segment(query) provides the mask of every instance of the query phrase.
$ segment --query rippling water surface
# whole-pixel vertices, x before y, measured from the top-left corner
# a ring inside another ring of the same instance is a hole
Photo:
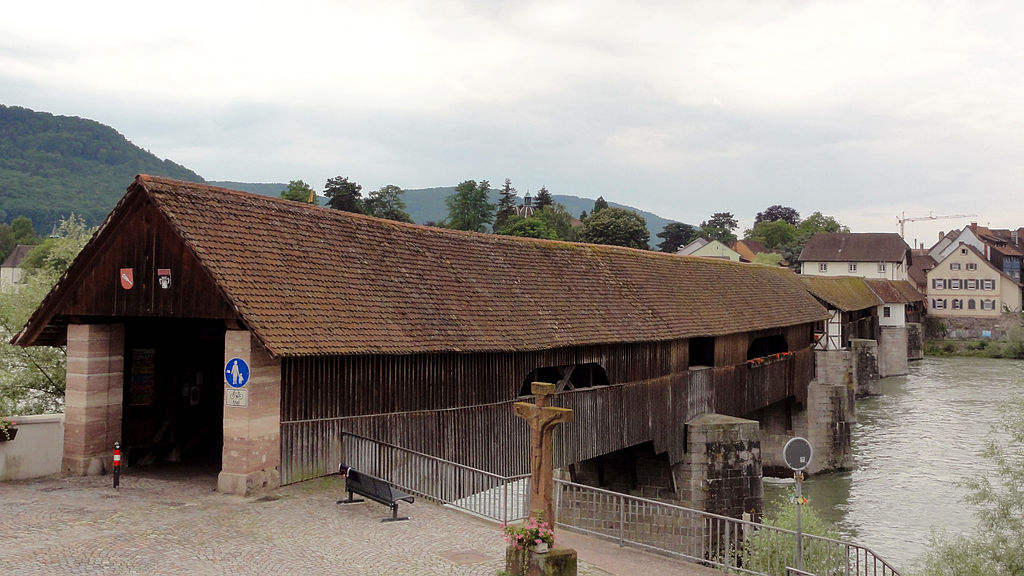
[[[965,532],[975,524],[972,509],[961,501],[964,494],[957,481],[970,475],[990,473],[992,466],[979,455],[987,437],[1000,420],[999,407],[1024,397],[1024,361],[962,358],[929,358],[912,364],[909,376],[883,379],[881,396],[859,400],[852,442],[857,468],[851,472],[809,478],[803,488],[815,510],[839,525],[846,538],[869,547],[901,568],[910,567],[925,549],[931,529]],[[786,486],[766,481],[765,492],[766,501],[785,492]]]

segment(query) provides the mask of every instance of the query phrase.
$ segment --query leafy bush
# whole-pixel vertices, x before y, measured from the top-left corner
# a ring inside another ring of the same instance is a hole
[[[786,576],[786,566],[794,566],[795,534],[762,529],[746,535],[743,542],[742,565],[745,569],[759,571],[775,576]],[[804,538],[804,570],[820,576],[844,574],[845,559],[840,550],[816,545],[813,541]],[[796,511],[793,502],[795,493],[790,493],[769,503],[764,521],[765,525],[796,532]],[[835,526],[817,514],[814,509],[804,505],[801,511],[801,525],[803,534],[839,539],[839,531]]]

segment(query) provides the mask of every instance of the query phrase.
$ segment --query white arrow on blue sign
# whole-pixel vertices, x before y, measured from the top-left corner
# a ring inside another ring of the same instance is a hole
[[[249,379],[249,367],[243,359],[235,357],[228,361],[225,366],[225,380],[228,385],[234,388],[240,388],[246,385]]]

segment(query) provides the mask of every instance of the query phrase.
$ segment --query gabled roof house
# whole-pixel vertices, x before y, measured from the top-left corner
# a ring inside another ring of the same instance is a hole
[[[140,175],[13,342],[20,345],[67,345],[68,364],[64,472],[74,474],[103,473],[114,441],[133,447],[135,455],[173,450],[178,460],[198,459],[219,465],[218,489],[239,494],[333,472],[342,456],[342,433],[351,430],[426,453],[457,454],[464,464],[501,473],[520,473],[523,459],[511,452],[519,443],[479,437],[482,428],[505,440],[526,434],[510,407],[535,378],[558,383],[557,400],[576,407],[578,416],[556,448],[557,459],[589,458],[648,441],[672,458],[682,458],[682,423],[693,417],[687,385],[693,364],[715,369],[716,396],[702,401],[708,410],[739,417],[759,408],[742,391],[749,358],[787,352],[778,375],[797,375],[757,396],[758,402],[804,401],[813,365],[811,348],[813,325],[828,313],[788,270],[623,248],[461,232],[400,223],[205,185]]]
[[[856,276],[894,280],[906,280],[908,270],[912,262],[911,249],[897,233],[824,233],[812,236],[807,242],[799,257],[800,273],[804,275],[831,276]]]

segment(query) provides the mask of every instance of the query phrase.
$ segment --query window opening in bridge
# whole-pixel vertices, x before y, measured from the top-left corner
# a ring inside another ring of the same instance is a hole
[[[712,337],[702,337],[698,338],[691,338],[689,341],[689,367],[707,366],[712,367],[715,365],[714,360],[714,349],[715,339]]]
[[[596,363],[584,363],[586,364],[537,368],[530,373],[523,382],[519,396],[531,396],[531,382],[544,382],[556,385],[556,392],[576,389],[610,385],[604,368]]]
[[[785,352],[789,350],[785,337],[781,335],[773,335],[764,337],[756,338],[750,345],[747,352],[747,360],[767,356],[778,353]]]

